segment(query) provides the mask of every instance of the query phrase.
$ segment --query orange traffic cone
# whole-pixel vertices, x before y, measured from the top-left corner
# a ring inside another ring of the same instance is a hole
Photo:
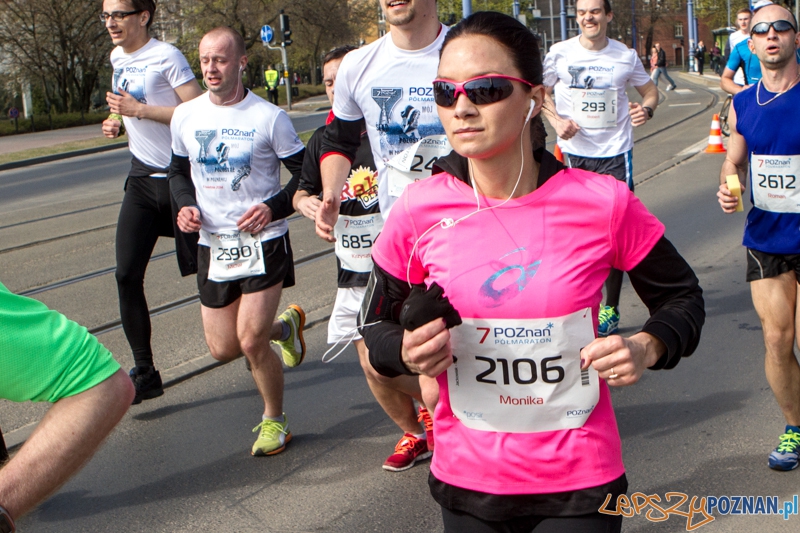
[[[725,153],[726,151],[722,143],[720,126],[718,114],[714,114],[711,126],[708,146],[705,151],[705,153]]]
[[[562,163],[564,163],[564,158],[559,146],[556,143],[555,148],[553,154],[558,161]]]

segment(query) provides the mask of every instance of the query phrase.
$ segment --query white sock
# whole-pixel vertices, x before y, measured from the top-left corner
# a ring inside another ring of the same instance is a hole
[[[285,423],[285,418],[283,414],[279,417],[269,417],[266,415],[262,415],[262,420],[267,420],[267,419],[281,423]]]
[[[413,436],[418,439],[425,440],[427,439],[426,434],[424,431],[422,434],[414,434]]]

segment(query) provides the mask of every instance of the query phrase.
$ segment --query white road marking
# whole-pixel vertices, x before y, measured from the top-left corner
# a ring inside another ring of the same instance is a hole
[[[680,94],[694,94],[694,91],[690,89],[674,89],[674,92]]]
[[[689,106],[702,105],[702,104],[698,102],[693,102],[695,103],[686,103],[674,104],[670,104],[667,106],[672,107],[678,107]]]

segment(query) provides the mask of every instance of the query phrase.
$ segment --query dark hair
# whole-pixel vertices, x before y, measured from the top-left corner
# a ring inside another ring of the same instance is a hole
[[[496,41],[507,50],[515,66],[520,73],[520,77],[533,85],[541,85],[543,81],[543,68],[538,41],[531,31],[513,17],[498,12],[484,11],[477,12],[461,21],[450,29],[445,38],[440,52],[440,56],[449,43],[460,37],[474,35],[486,36]],[[534,149],[544,147],[546,135],[541,113],[531,118],[531,135]],[[530,93],[530,88],[526,86],[525,90]]]
[[[612,8],[610,2],[610,0],[603,0],[603,5],[604,13],[607,14],[612,12]],[[577,10],[577,4],[579,0],[575,0],[575,1],[574,5]]]
[[[146,27],[149,29],[152,24],[154,20],[154,14],[156,10],[156,0],[129,0],[132,6],[133,10],[140,11],[147,11],[149,14],[149,18]]]
[[[322,61],[322,67],[329,62],[343,58],[346,54],[352,51],[357,49],[357,47],[352,45],[346,45],[339,47],[335,48],[326,53]]]
[[[750,8],[746,7],[739,10],[736,14],[738,18],[739,13],[740,14],[746,14],[751,15],[751,13]]]

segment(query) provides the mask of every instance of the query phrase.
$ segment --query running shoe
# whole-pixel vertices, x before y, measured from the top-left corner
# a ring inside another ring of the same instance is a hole
[[[301,364],[304,358],[306,350],[303,334],[303,330],[305,323],[305,313],[298,305],[292,304],[277,319],[290,327],[290,336],[285,340],[273,341],[280,347],[284,363],[289,367],[295,367]]]
[[[598,335],[601,337],[606,337],[619,331],[619,325],[620,315],[618,311],[615,307],[606,306],[602,306],[598,316]]]
[[[387,458],[383,465],[383,469],[395,472],[403,471],[413,467],[416,462],[430,458],[432,454],[428,449],[427,444],[425,439],[420,439],[406,432],[395,447],[395,453]]]
[[[164,395],[163,386],[160,374],[154,367],[137,367],[133,368],[128,372],[135,388],[135,395],[131,405],[139,404],[144,400],[152,399]]]
[[[420,406],[419,411],[418,421],[423,423],[425,428],[427,444],[427,449],[432,453],[434,449],[433,419],[426,407]]]
[[[260,433],[252,448],[251,454],[254,456],[266,456],[278,454],[284,450],[286,446],[292,439],[292,435],[288,428],[288,420],[284,412],[283,417],[285,418],[283,423],[268,419],[262,420],[263,421],[252,430]]]
[[[770,453],[768,464],[771,469],[785,471],[792,470],[798,467],[798,459],[800,455],[800,435],[794,427],[786,425],[785,433],[780,436],[780,442],[776,449]]]

